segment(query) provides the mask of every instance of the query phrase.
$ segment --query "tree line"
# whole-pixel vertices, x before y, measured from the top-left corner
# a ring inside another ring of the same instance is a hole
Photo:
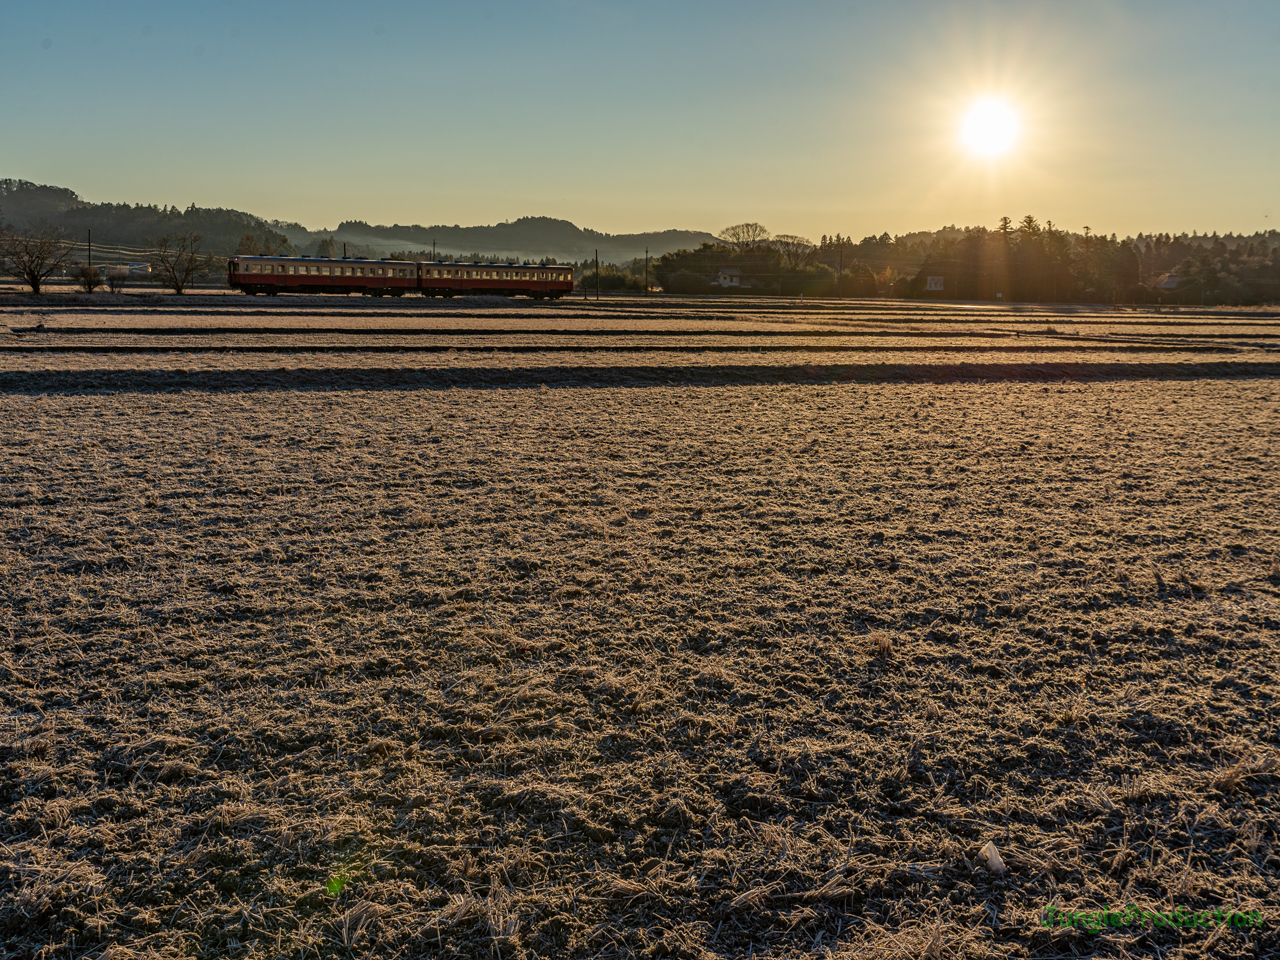
[[[726,292],[717,280],[722,271],[731,276],[734,290],[746,293],[832,297],[897,297],[1025,302],[1254,303],[1280,300],[1280,231],[1243,236],[1146,234],[1124,239],[1096,234],[1086,227],[1082,233],[1069,232],[1029,215],[1016,223],[1003,217],[995,228],[971,227],[894,237],[885,232],[855,241],[838,233],[815,242],[796,235],[772,235],[761,223],[743,223],[724,229],[713,242],[663,255],[650,265],[657,283],[671,293]]]
[[[115,293],[122,292],[132,276],[120,267],[95,267],[78,259],[79,246],[60,227],[47,223],[31,224],[21,228],[6,224],[0,215],[0,270],[14,276],[38,295],[53,276],[69,272],[81,290],[90,294],[105,286]],[[145,258],[154,279],[177,294],[181,294],[198,280],[220,269],[221,262],[203,250],[203,237],[197,233],[166,233],[146,241]]]

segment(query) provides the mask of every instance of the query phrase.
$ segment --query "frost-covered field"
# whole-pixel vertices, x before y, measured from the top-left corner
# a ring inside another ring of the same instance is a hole
[[[1221,353],[962,355],[926,338],[927,351],[852,360],[827,354],[468,354],[0,353],[0,694],[0,844],[0,935],[7,956],[444,956],[489,957],[1109,956],[1264,957],[1279,949],[1276,706],[1280,611],[1276,485],[1280,400],[1273,353],[1246,345]],[[1262,909],[1262,928],[1081,932],[1041,925],[1042,910],[1127,906]],[[1006,869],[994,873],[979,851],[991,841]]]

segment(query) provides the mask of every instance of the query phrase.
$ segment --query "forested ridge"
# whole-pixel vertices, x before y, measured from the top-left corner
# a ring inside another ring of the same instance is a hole
[[[647,247],[656,255],[712,239],[710,232],[671,230],[637,234],[607,234],[550,217],[525,217],[506,223],[483,226],[372,225],[360,220],[343,221],[335,230],[310,230],[298,223],[272,220],[231,209],[85,202],[71,189],[0,178],[0,221],[21,227],[36,223],[52,223],[79,241],[92,229],[95,244],[142,250],[150,239],[166,233],[201,233],[205,249],[222,257],[238,252],[308,256],[345,247],[351,256],[381,257],[403,249],[431,249],[434,241],[438,254],[471,254],[478,257],[555,258],[584,262],[598,253],[605,262],[642,255]]]
[[[233,254],[334,255],[345,248],[351,256],[377,257],[408,249],[424,255],[434,239],[439,257],[471,251],[471,257],[559,258],[587,269],[598,249],[603,289],[642,288],[646,263],[640,252],[649,246],[648,281],[676,293],[740,293],[856,297],[887,296],[970,300],[1205,303],[1256,303],[1280,300],[1280,230],[1250,234],[1141,234],[1125,238],[1065,230],[1028,215],[1018,222],[1003,217],[994,228],[952,226],[895,236],[886,232],[856,241],[837,232],[814,241],[794,235],[773,235],[760,224],[739,224],[718,235],[678,230],[612,236],[551,218],[531,217],[486,227],[372,226],[361,221],[345,221],[334,232],[311,231],[297,223],[269,220],[231,209],[85,202],[71,189],[0,178],[0,225],[54,224],[76,241],[92,230],[95,245],[123,260],[163,234],[200,233],[206,251],[223,256]],[[732,289],[720,283],[722,270],[733,276]],[[587,287],[595,284],[593,273],[582,278]]]

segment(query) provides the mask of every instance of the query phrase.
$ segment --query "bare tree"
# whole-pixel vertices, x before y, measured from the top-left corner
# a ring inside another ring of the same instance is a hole
[[[781,257],[783,267],[791,269],[801,269],[811,264],[816,256],[819,248],[806,238],[794,235],[780,235],[772,239],[772,244],[778,251]]]
[[[129,277],[128,268],[118,267],[110,267],[106,274],[106,283],[110,292],[116,294],[123,292]]]
[[[764,226],[758,223],[744,223],[725,228],[716,238],[740,251],[744,251],[754,248],[769,239],[770,233]]]
[[[0,226],[0,265],[6,266],[11,273],[29,286],[34,294],[40,294],[42,286],[47,279],[66,265],[74,249],[61,230],[51,224],[44,223],[30,226],[23,230],[15,230]]]
[[[173,290],[175,294],[181,294],[201,275],[212,271],[213,257],[201,253],[202,234],[167,234],[148,241],[148,257],[153,273],[157,275],[161,283]]]
[[[78,286],[82,292],[90,294],[103,285],[103,279],[100,270],[87,265],[82,265],[76,270],[74,275]]]

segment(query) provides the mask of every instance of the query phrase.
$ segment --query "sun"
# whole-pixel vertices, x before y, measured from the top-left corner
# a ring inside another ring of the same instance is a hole
[[[973,103],[964,116],[961,126],[961,141],[972,154],[986,158],[995,158],[1009,152],[1017,141],[1020,127],[1018,115],[1006,101],[992,97],[985,97]]]

